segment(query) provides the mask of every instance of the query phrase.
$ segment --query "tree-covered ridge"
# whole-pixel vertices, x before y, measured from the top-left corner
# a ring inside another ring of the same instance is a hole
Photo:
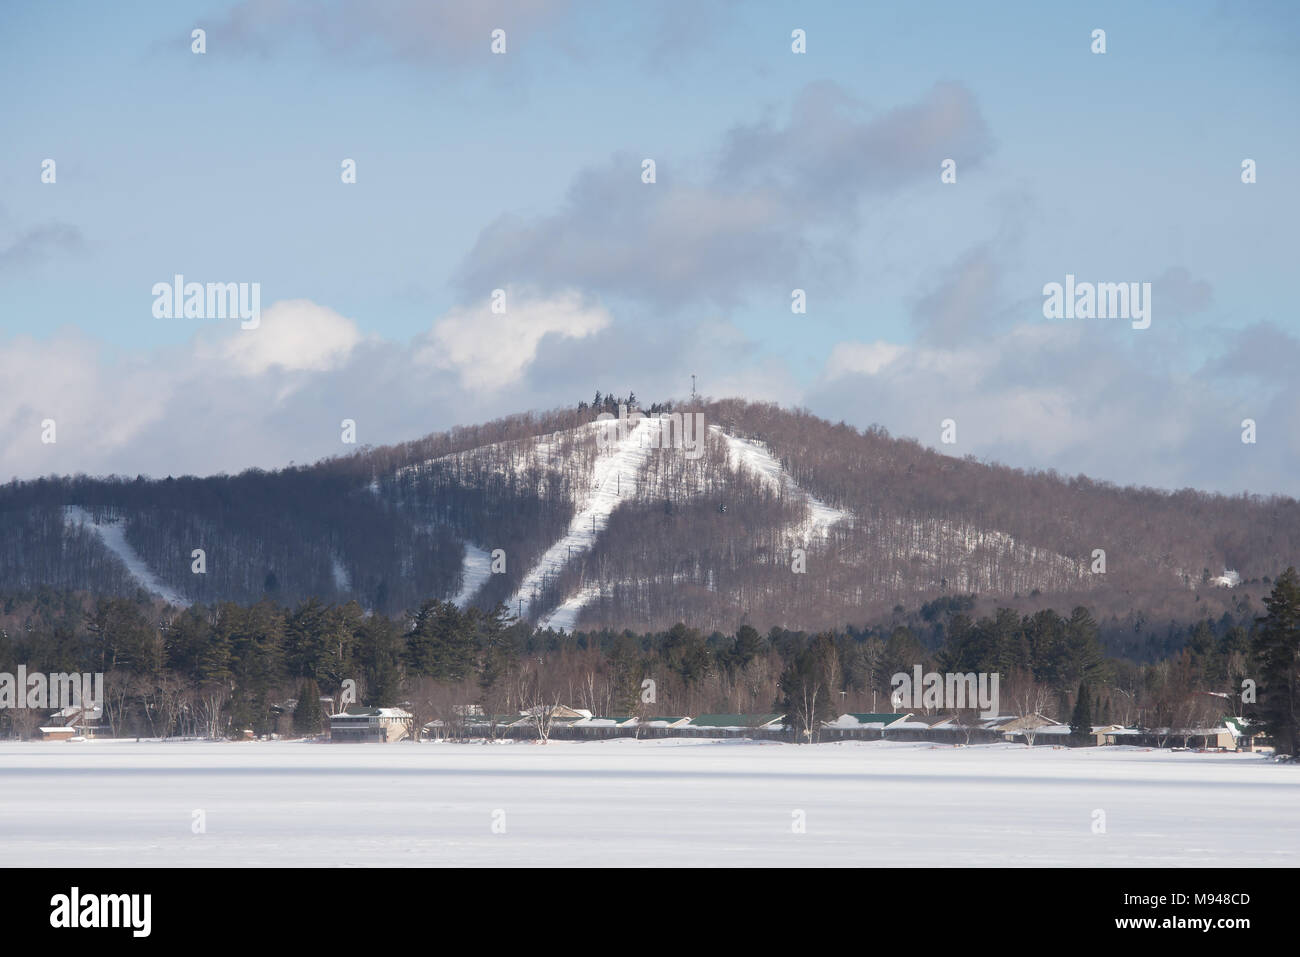
[[[1261,600],[1270,573],[1293,562],[1300,551],[1300,508],[1294,500],[1129,488],[955,458],[873,428],[863,431],[774,405],[702,399],[645,406],[645,413],[697,411],[708,425],[705,454],[696,459],[662,448],[620,481],[627,489],[593,543],[547,571],[529,615],[535,620],[579,593],[590,596],[577,621],[585,629],[661,630],[686,620],[711,633],[744,618],[762,629],[790,624],[812,631],[878,617],[938,596],[970,593],[1023,614],[1085,604],[1104,622],[1124,618],[1131,630],[1125,654],[1140,660],[1159,652],[1167,624],[1241,614],[1241,603]],[[140,583],[104,543],[103,529],[117,529],[157,580],[187,602],[255,604],[264,599],[291,605],[313,596],[394,616],[428,597],[451,599],[462,588],[467,545],[506,554],[504,572],[490,576],[475,600],[485,607],[510,598],[593,491],[593,476],[603,455],[592,424],[596,415],[638,406],[637,397],[601,393],[573,408],[514,416],[389,447],[364,448],[308,466],[199,478],[55,477],[0,486],[0,585],[11,590],[48,586],[132,598]],[[733,440],[745,440],[774,458],[791,484],[778,486],[734,460]],[[806,534],[809,494],[844,517],[816,534]],[[1218,586],[1227,568],[1241,574],[1236,588]],[[193,572],[194,549],[205,552],[203,574]]]

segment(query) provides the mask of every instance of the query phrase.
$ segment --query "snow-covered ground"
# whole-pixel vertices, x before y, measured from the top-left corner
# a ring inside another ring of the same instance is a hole
[[[582,611],[601,592],[598,585],[585,585],[574,594],[570,596],[552,611],[541,618],[538,623],[539,628],[550,628],[572,632],[576,627],[578,618]]]
[[[186,608],[190,603],[185,597],[157,579],[145,561],[128,542],[125,536],[125,525],[121,521],[98,524],[89,512],[78,506],[66,506],[64,519],[70,524],[80,524],[97,533],[104,545],[122,561],[130,574],[143,589],[161,597],[170,604]]]
[[[351,577],[346,567],[337,555],[332,558],[332,566],[331,571],[335,587],[340,591],[345,593],[351,590]]]
[[[535,593],[540,590],[546,575],[557,573],[568,562],[571,552],[590,549],[609,517],[622,500],[633,496],[637,476],[654,450],[662,424],[662,420],[645,418],[629,428],[625,437],[613,442],[608,450],[597,458],[591,477],[591,483],[576,512],[565,535],[552,544],[525,577],[507,605],[518,609],[520,600],[526,615]],[[563,626],[553,615],[539,624],[558,628]],[[571,617],[575,621],[581,605],[571,610]],[[562,620],[570,621],[567,612]],[[572,628],[572,620],[566,627]]]
[[[806,543],[811,536],[825,537],[830,526],[850,516],[848,512],[830,506],[805,491],[790,477],[781,464],[763,444],[730,435],[717,426],[711,426],[712,430],[726,440],[729,458],[729,465],[733,468],[743,468],[760,478],[775,490],[782,490],[805,501],[809,510],[809,516],[805,523],[795,530],[796,537]]]
[[[883,742],[849,742],[808,746],[676,739],[661,741],[483,745],[417,744],[59,742],[0,745],[0,842],[6,864],[230,866],[472,865],[715,865],[1050,866],[1300,866],[1300,767],[1278,766],[1259,756],[1106,748],[1077,750],[997,745],[963,748]],[[204,813],[205,832],[192,833],[196,810]],[[1105,833],[1093,833],[1098,810],[1105,813]]]
[[[461,590],[453,600],[456,605],[462,608],[466,606],[491,575],[491,553],[465,541],[465,555],[463,561]]]
[[[511,607],[517,607],[521,598],[526,609],[535,590],[546,575],[558,572],[567,562],[570,553],[591,547],[609,516],[623,498],[630,498],[635,490],[635,477],[644,467],[652,450],[662,441],[655,433],[663,428],[662,420],[646,417],[630,430],[627,437],[598,459],[594,472],[591,491],[573,520],[566,535],[553,545],[531,571],[511,600]],[[758,443],[730,436],[715,425],[711,430],[725,439],[731,467],[746,469],[777,490],[781,490],[806,502],[809,510],[808,520],[790,531],[797,541],[807,543],[812,536],[824,537],[830,526],[847,517],[848,513],[827,505],[800,488],[765,447]],[[584,586],[537,622],[539,626],[572,631],[584,607],[600,593],[596,586]]]

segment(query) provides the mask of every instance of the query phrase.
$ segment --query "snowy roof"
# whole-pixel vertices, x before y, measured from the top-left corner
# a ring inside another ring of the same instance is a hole
[[[725,729],[740,729],[764,727],[775,724],[784,719],[784,715],[775,713],[757,714],[713,714],[701,715],[691,719],[689,726]]]
[[[384,707],[357,709],[330,715],[330,720],[349,718],[380,717],[384,718],[407,719],[411,718],[412,714],[400,708]]]
[[[610,717],[593,716],[573,721],[573,727],[615,727],[635,724],[638,720],[634,717]]]
[[[823,727],[845,729],[860,729],[881,730],[905,719],[910,718],[911,714],[893,713],[847,713],[839,715],[834,721],[825,722]]]

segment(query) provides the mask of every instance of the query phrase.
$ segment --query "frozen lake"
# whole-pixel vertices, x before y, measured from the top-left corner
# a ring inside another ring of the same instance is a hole
[[[1001,745],[960,748],[881,742],[851,742],[804,746],[687,740],[492,745],[440,744],[352,745],[297,742],[198,743],[118,742],[0,743],[0,845],[5,865],[173,866],[322,865],[873,865],[1300,866],[1300,767],[1276,765],[1259,756],[1108,748],[1079,750]],[[1104,811],[1105,833],[1094,833],[1095,811]],[[202,811],[206,831],[194,834],[195,812]]]

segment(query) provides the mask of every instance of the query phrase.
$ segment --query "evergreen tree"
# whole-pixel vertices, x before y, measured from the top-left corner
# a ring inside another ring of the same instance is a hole
[[[1264,601],[1268,613],[1258,620],[1254,648],[1259,664],[1259,690],[1255,718],[1272,738],[1277,754],[1295,756],[1300,742],[1300,577],[1293,565],[1277,578],[1270,596]]]
[[[729,667],[738,670],[742,670],[762,651],[762,639],[757,630],[750,625],[746,624],[739,627],[736,632],[734,642],[727,658]]]
[[[1084,683],[1079,686],[1078,693],[1070,724],[1072,733],[1077,737],[1082,738],[1091,734],[1093,725],[1092,714],[1092,704],[1087,685]]]
[[[374,615],[361,622],[356,633],[355,660],[362,672],[365,703],[374,706],[389,706],[397,702],[402,678],[401,668],[402,638],[395,624],[385,616]]]
[[[428,600],[422,605],[406,638],[406,656],[408,666],[412,672],[442,681],[459,681],[472,672],[475,664],[475,638],[472,621],[466,615],[462,615],[453,602],[448,601]]]
[[[309,679],[303,683],[293,715],[293,728],[295,733],[306,735],[315,735],[320,733],[323,717],[323,713],[320,702],[320,691],[315,681]]]

